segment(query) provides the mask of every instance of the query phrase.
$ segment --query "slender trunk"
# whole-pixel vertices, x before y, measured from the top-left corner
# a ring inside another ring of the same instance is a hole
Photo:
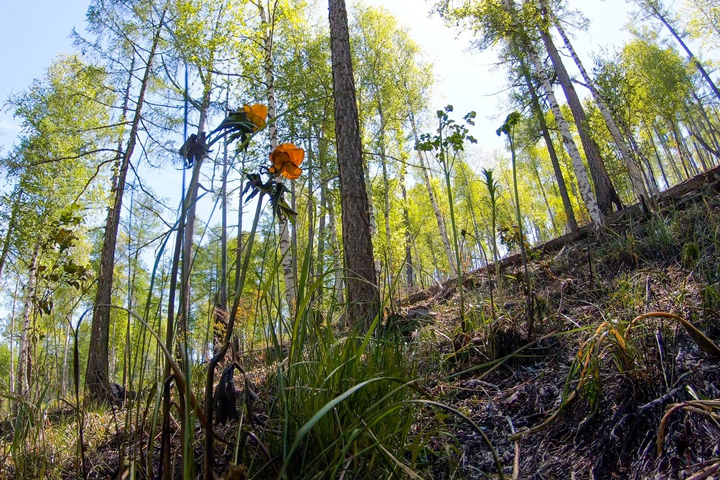
[[[599,151],[599,148],[589,132],[589,124],[581,102],[576,92],[569,75],[555,46],[549,34],[544,29],[539,30],[562,88],[575,121],[590,170],[595,189],[598,206],[603,214],[609,214],[612,210],[613,202],[618,210],[622,209],[622,203],[610,179]]]
[[[182,253],[180,319],[183,326],[188,324],[191,308],[191,296],[190,273],[192,268],[194,237],[194,230],[199,189],[201,168],[204,158],[195,158],[191,177],[183,205],[183,213],[185,218],[184,225]],[[207,71],[203,87],[203,94],[200,103],[197,137],[204,138],[212,87],[212,73]]]
[[[263,0],[258,0],[258,5],[264,36],[263,40],[264,56],[264,71],[268,102],[268,112],[267,119],[270,142],[270,153],[278,146],[277,128],[275,122],[277,111],[274,83],[273,54],[273,38],[272,33],[274,29],[263,6]],[[289,226],[287,218],[284,214],[279,220],[281,264],[285,283],[285,296],[290,312],[294,312],[297,293],[297,288],[295,282],[295,261],[292,249]],[[276,180],[283,184],[283,176],[278,176]]]
[[[676,177],[676,182],[679,183],[684,180],[681,173],[676,164],[674,155],[670,151],[667,141],[663,135],[659,131],[657,126],[654,126],[654,131],[657,138],[659,142],[661,148]]]
[[[648,193],[639,168],[612,115],[609,108],[597,89],[594,82],[588,74],[568,37],[563,29],[559,20],[555,15],[551,13],[553,23],[559,33],[579,70],[584,81],[591,93],[602,115],[606,125],[613,138],[627,169],[631,184],[637,196],[641,196],[648,197]]]
[[[322,160],[320,160],[320,172],[319,179],[321,192],[320,193],[320,206],[319,210],[320,215],[318,223],[318,235],[317,260],[316,262],[318,275],[323,276],[325,267],[324,261],[326,238],[326,211],[327,199],[325,183],[323,180],[322,164]],[[322,301],[324,290],[324,281],[322,286],[318,292],[318,304],[322,305]]]
[[[703,77],[719,101],[720,101],[720,91],[711,78],[699,60],[694,55],[676,31],[667,21],[665,17],[654,5],[650,5],[651,13],[665,25],[686,53],[690,62],[695,64],[696,67]]]
[[[450,274],[451,278],[457,277],[457,271],[447,231],[445,220],[443,215],[439,208],[438,202],[431,182],[429,173],[426,166],[423,154],[417,149],[418,158],[420,163],[420,167],[431,204],[433,209],[440,233],[440,236],[443,244],[450,269]],[[419,138],[414,116],[414,112],[410,112],[409,117],[415,141],[419,143]]]
[[[385,119],[380,97],[376,94],[376,99],[378,106],[378,112],[380,120],[380,130],[379,134],[380,138],[380,152],[383,180],[384,211],[385,229],[385,255],[386,261],[389,257],[391,241],[390,214],[390,190],[387,164],[385,138]],[[392,285],[392,270],[388,265],[386,277],[387,277],[388,285]],[[392,303],[392,295],[391,300]]]
[[[2,273],[9,251],[17,221],[17,216],[22,198],[23,192],[21,189],[17,188],[13,195],[17,195],[13,205],[10,218],[8,224],[7,231],[5,235],[5,241],[3,245],[2,253],[0,253],[0,279],[2,279]]]
[[[702,124],[703,128],[709,135],[713,144],[715,152],[713,152],[715,156],[720,156],[717,152],[720,152],[720,142],[716,134],[717,130],[712,123],[703,104],[701,99],[698,95],[695,89],[690,89],[691,93],[698,104],[699,110],[704,121],[705,122],[699,122]]]
[[[62,367],[61,380],[61,396],[65,397],[67,393],[68,374],[67,363],[69,350],[69,346],[71,333],[71,328],[69,322],[65,328],[65,333],[63,353]],[[71,314],[68,318],[72,318]]]
[[[90,398],[96,401],[109,400],[111,396],[108,373],[109,363],[108,355],[110,318],[110,305],[112,301],[113,276],[115,259],[115,252],[123,199],[127,175],[131,159],[136,143],[146,94],[165,16],[166,10],[163,10],[154,34],[139,91],[127,145],[120,159],[120,140],[118,146],[118,169],[112,185],[111,196],[113,202],[108,211],[105,227],[95,301],[91,327],[91,333],[85,381]],[[133,74],[134,59],[126,89],[122,116],[123,122],[126,117]]]
[[[681,141],[674,122],[668,122],[672,136],[675,141],[675,145],[685,174],[688,179],[695,175],[690,173],[691,167],[690,165],[690,171],[688,166],[689,164]]]
[[[557,227],[554,214],[548,200],[539,171],[537,164],[533,164],[533,169],[537,182],[549,215],[553,229],[553,231],[557,231]]]
[[[531,96],[532,105],[539,123],[551,161],[566,216],[568,229],[571,232],[576,231],[578,227],[570,199],[554,145],[539,100],[535,87],[528,72],[523,61],[523,74]]]
[[[228,166],[228,141],[226,136],[223,143],[222,185],[221,188],[221,199],[222,203],[221,208],[221,250],[220,254],[221,258],[220,273],[219,300],[220,307],[224,313],[227,309],[227,283],[228,267],[227,263],[228,257],[227,234],[228,222],[227,218],[228,210],[228,197],[227,188]],[[226,110],[229,110],[229,85],[227,85],[226,92]]]
[[[655,140],[652,132],[649,127],[645,126],[648,134],[649,141],[652,147],[662,176],[665,183],[665,189],[669,188],[669,181],[666,173],[664,168],[662,164],[662,160],[659,154]]]
[[[535,69],[540,78],[542,87],[545,93],[558,126],[564,143],[571,160],[582,198],[590,216],[592,222],[599,226],[604,224],[604,216],[598,205],[595,195],[592,189],[586,169],[576,145],[575,144],[567,122],[561,111],[551,85],[541,61],[537,53],[532,46],[527,49]]]
[[[317,213],[317,209],[313,192],[314,156],[315,154],[312,143],[312,130],[310,127],[307,132],[306,148],[307,158],[307,187],[308,239],[306,248],[310,249],[310,253],[307,257],[309,264],[307,267],[309,282],[313,284],[315,274],[313,262],[314,260],[312,253],[314,249],[315,241],[315,224]],[[297,229],[293,228],[293,238],[295,245],[294,250],[297,251]],[[295,210],[295,204],[292,209]]]
[[[711,154],[710,163],[714,163],[712,160],[712,156],[720,158],[720,151],[707,143],[707,142],[702,136],[702,130],[708,131],[702,119],[696,121],[693,117],[689,109],[686,108],[686,113],[690,124],[688,128],[690,135],[694,137],[696,142],[700,144],[707,152]],[[712,134],[710,137],[713,143]],[[703,160],[703,166],[706,167],[706,166]]]
[[[41,242],[39,238],[36,242],[30,264],[28,268],[28,279],[24,289],[24,301],[21,318],[21,333],[18,350],[18,360],[15,393],[17,397],[21,397],[25,395],[29,388],[30,370],[29,372],[30,353],[32,349],[30,331],[30,320],[33,309],[33,299],[35,295],[36,285],[37,268]]]
[[[708,170],[708,165],[706,161],[705,157],[703,153],[699,147],[699,145],[697,141],[693,141],[692,144],[695,151],[700,161],[703,168],[703,172]]]
[[[654,171],[648,158],[643,152],[636,139],[626,122],[619,118],[616,124],[621,130],[631,147],[634,154],[645,166],[648,172],[649,178],[647,178],[647,185],[649,185],[652,195],[655,196],[659,195],[660,191],[659,186]],[[661,166],[661,172],[664,173]]]
[[[18,291],[20,283],[20,278],[18,275],[13,297],[10,324],[9,338],[10,348],[10,360],[9,385],[9,389],[11,394],[15,393],[16,375],[14,359],[15,357],[14,347],[15,341],[15,328],[16,304],[18,296]]]
[[[409,210],[409,206],[405,181],[406,171],[405,165],[403,164],[400,175],[400,184],[403,203],[403,214],[404,230],[405,250],[406,276],[407,288],[410,290],[414,288],[414,277],[412,255],[412,241],[410,221]]]
[[[244,189],[244,175],[241,173],[239,189],[237,229],[238,229],[237,235],[236,256],[237,259],[242,258],[241,254],[243,247],[242,231],[243,211],[243,198],[242,193]],[[243,353],[245,348],[245,340],[242,327],[238,332],[238,344],[240,352],[238,353]],[[233,292],[240,280],[241,269],[241,265],[235,263],[235,275],[234,277]],[[246,156],[242,156],[240,172],[244,172]]]
[[[345,0],[329,0],[329,15],[335,107],[335,123],[342,212],[344,255],[348,279],[349,322],[353,325],[359,325],[366,330],[380,312],[378,289],[370,231],[369,208],[363,168],[362,147],[359,132],[359,124],[349,38],[349,32]]]

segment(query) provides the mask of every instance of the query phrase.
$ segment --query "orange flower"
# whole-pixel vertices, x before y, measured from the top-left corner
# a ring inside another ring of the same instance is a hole
[[[303,160],[305,154],[304,150],[291,143],[285,143],[278,146],[270,155],[270,159],[274,165],[269,170],[271,174],[276,175],[281,174],[286,178],[292,180],[298,179],[302,171],[299,167]]]
[[[266,106],[261,104],[255,104],[250,106],[248,105],[244,105],[243,110],[245,113],[247,118],[251,123],[255,125],[254,132],[261,128],[265,126],[268,110]]]

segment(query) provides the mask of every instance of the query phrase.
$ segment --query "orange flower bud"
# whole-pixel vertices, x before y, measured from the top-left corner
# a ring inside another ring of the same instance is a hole
[[[248,120],[255,125],[254,131],[264,127],[266,123],[266,119],[268,111],[267,106],[260,104],[255,104],[250,106],[244,105],[243,109],[245,113]]]
[[[273,165],[269,170],[271,174],[277,175],[281,174],[286,178],[292,180],[298,179],[302,172],[299,166],[302,162],[305,154],[304,150],[291,143],[285,143],[278,146],[270,155],[270,159]]]

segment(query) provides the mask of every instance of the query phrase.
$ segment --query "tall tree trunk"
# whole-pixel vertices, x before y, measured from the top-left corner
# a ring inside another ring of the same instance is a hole
[[[8,255],[17,221],[17,216],[20,206],[22,200],[23,192],[18,186],[12,196],[16,196],[13,205],[10,218],[9,220],[2,251],[0,254],[0,279],[2,279],[2,272]]]
[[[552,12],[548,12],[551,16],[553,23],[559,33],[579,70],[584,81],[591,93],[601,113],[607,127],[610,132],[623,160],[628,172],[632,187],[638,197],[641,196],[648,197],[648,193],[639,168],[633,157],[631,152],[612,115],[609,108],[597,89],[593,80],[589,75],[566,34],[558,18]]]
[[[329,233],[330,243],[333,250],[334,266],[335,270],[334,281],[334,293],[337,303],[341,305],[345,304],[345,290],[343,281],[344,277],[342,272],[341,251],[340,245],[338,239],[337,225],[334,205],[332,199],[328,199],[327,206],[328,206],[329,226]]]
[[[537,164],[533,164],[533,173],[534,173],[541,193],[546,207],[550,218],[553,229],[553,231],[557,231],[557,227],[554,214],[548,200],[539,171]]]
[[[386,262],[389,256],[391,241],[390,214],[390,202],[389,181],[386,152],[385,137],[385,120],[384,113],[379,95],[376,93],[376,101],[378,105],[378,113],[380,120],[380,130],[379,134],[381,163],[383,178],[384,213],[385,227],[385,233],[386,247],[385,252]],[[392,285],[392,270],[388,264],[386,277],[389,285]],[[392,295],[390,301],[393,302]]]
[[[702,124],[703,128],[710,136],[715,152],[712,152],[716,157],[720,157],[720,154],[716,153],[716,152],[720,152],[720,143],[718,140],[716,133],[718,133],[716,128],[712,123],[703,104],[701,99],[695,90],[696,89],[690,89],[691,93],[698,104],[699,110],[704,121],[705,122],[699,122]]]
[[[450,278],[456,278],[458,271],[455,264],[454,255],[450,243],[444,218],[439,208],[438,202],[432,185],[423,154],[420,150],[416,150],[420,164],[421,171],[435,216],[450,269]],[[413,112],[411,110],[409,117],[415,141],[419,143],[419,137]]]
[[[669,181],[667,175],[663,166],[661,158],[652,132],[648,126],[646,126],[647,134],[648,132],[649,142],[652,147],[662,176],[665,183],[665,189],[669,188]],[[636,148],[639,150],[639,147]]]
[[[682,174],[677,166],[674,155],[670,152],[668,144],[664,136],[658,130],[657,126],[655,126],[654,129],[655,134],[657,137],[661,147],[676,177],[676,182],[679,183],[684,180]]]
[[[273,57],[273,38],[272,33],[274,28],[263,6],[263,0],[257,0],[263,28],[264,56],[264,71],[268,102],[268,113],[267,118],[271,153],[278,145],[277,128],[274,122],[277,112],[274,82]],[[292,249],[289,226],[287,218],[284,214],[279,220],[281,264],[285,283],[285,295],[289,310],[294,313],[297,291],[295,280],[295,261]],[[276,178],[279,183],[283,183],[283,177],[280,176]]]
[[[528,88],[531,95],[532,106],[538,120],[546,145],[551,161],[566,216],[568,230],[572,232],[576,231],[578,227],[570,199],[554,145],[538,97],[537,92],[524,62],[523,63],[523,74]]]
[[[109,344],[110,309],[107,305],[111,305],[116,244],[127,174],[133,152],[135,147],[147,89],[166,11],[163,10],[154,34],[139,91],[127,145],[121,156],[120,140],[118,147],[118,163],[117,174],[114,179],[111,191],[113,202],[108,211],[105,227],[100,263],[91,329],[91,333],[85,381],[90,398],[96,402],[111,399],[108,370],[109,366],[108,350]],[[133,75],[131,68],[124,100],[122,120],[125,121]]]
[[[30,340],[30,320],[33,309],[33,300],[36,291],[37,269],[41,242],[39,237],[36,242],[28,269],[28,279],[24,289],[24,301],[21,318],[21,331],[18,352],[18,361],[16,379],[15,396],[20,397],[25,395],[29,388],[30,371],[29,370],[30,354],[32,347]]]
[[[545,93],[558,126],[564,143],[571,160],[582,198],[590,216],[592,222],[599,226],[604,225],[604,216],[598,205],[597,201],[589,180],[588,174],[579,152],[575,144],[567,122],[561,111],[550,82],[548,78],[543,65],[537,53],[533,47],[529,46],[527,50],[529,54],[534,67],[541,81],[542,87]]]
[[[414,278],[412,254],[412,241],[409,211],[409,206],[405,181],[406,171],[406,167],[404,163],[401,168],[400,181],[401,192],[403,203],[403,217],[404,229],[405,251],[406,273],[406,278],[407,288],[411,291],[414,287]]]
[[[9,385],[10,394],[15,394],[16,377],[15,354],[14,348],[15,342],[15,331],[16,309],[16,304],[18,297],[18,291],[20,284],[20,277],[18,276],[16,280],[16,283],[14,291],[11,313],[9,337],[10,360]]]
[[[597,144],[589,132],[590,128],[584,109],[562,60],[549,34],[541,28],[540,33],[566,98],[576,124],[593,180],[598,206],[603,214],[609,214],[612,210],[613,202],[618,210],[622,209],[622,203],[611,181],[607,172]]]
[[[335,122],[342,211],[344,255],[348,279],[349,322],[353,325],[359,325],[366,330],[379,313],[379,296],[370,231],[369,208],[363,168],[362,147],[359,132],[359,123],[350,48],[347,14],[344,0],[329,0],[329,15],[335,107]]]
[[[316,262],[318,275],[324,275],[325,263],[324,261],[325,253],[326,238],[327,198],[325,183],[323,179],[322,156],[320,159],[320,171],[319,176],[320,190],[320,203],[319,210],[320,216],[318,222],[317,258]],[[322,301],[324,290],[324,281],[323,286],[318,291],[318,303],[322,305]]]
[[[651,13],[657,18],[666,26],[673,36],[681,46],[688,56],[689,61],[694,64],[713,92],[718,100],[720,101],[720,91],[711,78],[699,60],[694,55],[673,27],[669,23],[666,19],[664,14],[654,4],[650,3],[649,6]]]
[[[685,174],[688,179],[694,176],[694,171],[692,174],[692,164],[688,161],[686,153],[679,135],[677,131],[675,122],[669,120],[668,125],[672,135],[675,142],[675,146],[679,156]]]

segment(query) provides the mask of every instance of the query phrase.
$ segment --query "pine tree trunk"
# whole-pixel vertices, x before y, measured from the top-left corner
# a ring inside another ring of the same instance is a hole
[[[602,115],[606,125],[612,136],[627,169],[630,181],[635,192],[638,197],[642,196],[648,199],[648,193],[639,168],[633,157],[631,152],[606,103],[595,86],[594,82],[590,77],[556,16],[551,13],[553,22],[578,68],[585,83],[589,89]]]
[[[349,319],[351,325],[357,325],[366,330],[379,313],[379,296],[370,231],[369,207],[363,169],[362,147],[359,132],[359,123],[350,48],[347,14],[344,0],[329,0],[329,15],[335,107],[335,123],[341,198],[344,254],[348,285]]]
[[[118,169],[112,188],[113,203],[108,211],[105,227],[95,301],[91,327],[91,333],[85,381],[91,399],[100,402],[111,399],[108,371],[109,367],[109,351],[110,305],[112,301],[112,292],[116,245],[127,174],[137,138],[146,93],[166,11],[163,10],[153,38],[141,84],[127,145],[119,161]],[[127,112],[133,72],[132,71],[133,60],[125,96],[122,117],[124,121]],[[118,154],[120,157],[120,145],[118,145]]]
[[[588,174],[579,152],[575,144],[567,122],[564,117],[560,108],[549,80],[538,55],[534,48],[530,47],[528,51],[535,69],[542,83],[541,84],[546,95],[567,151],[571,160],[582,198],[590,216],[592,222],[599,226],[604,225],[604,216],[598,206],[597,201],[589,180]]]
[[[566,98],[576,124],[593,180],[598,206],[603,214],[609,214],[612,210],[613,202],[618,210],[622,209],[622,203],[611,181],[607,172],[597,144],[590,134],[588,121],[580,100],[559,54],[549,34],[541,28],[540,33]]]

